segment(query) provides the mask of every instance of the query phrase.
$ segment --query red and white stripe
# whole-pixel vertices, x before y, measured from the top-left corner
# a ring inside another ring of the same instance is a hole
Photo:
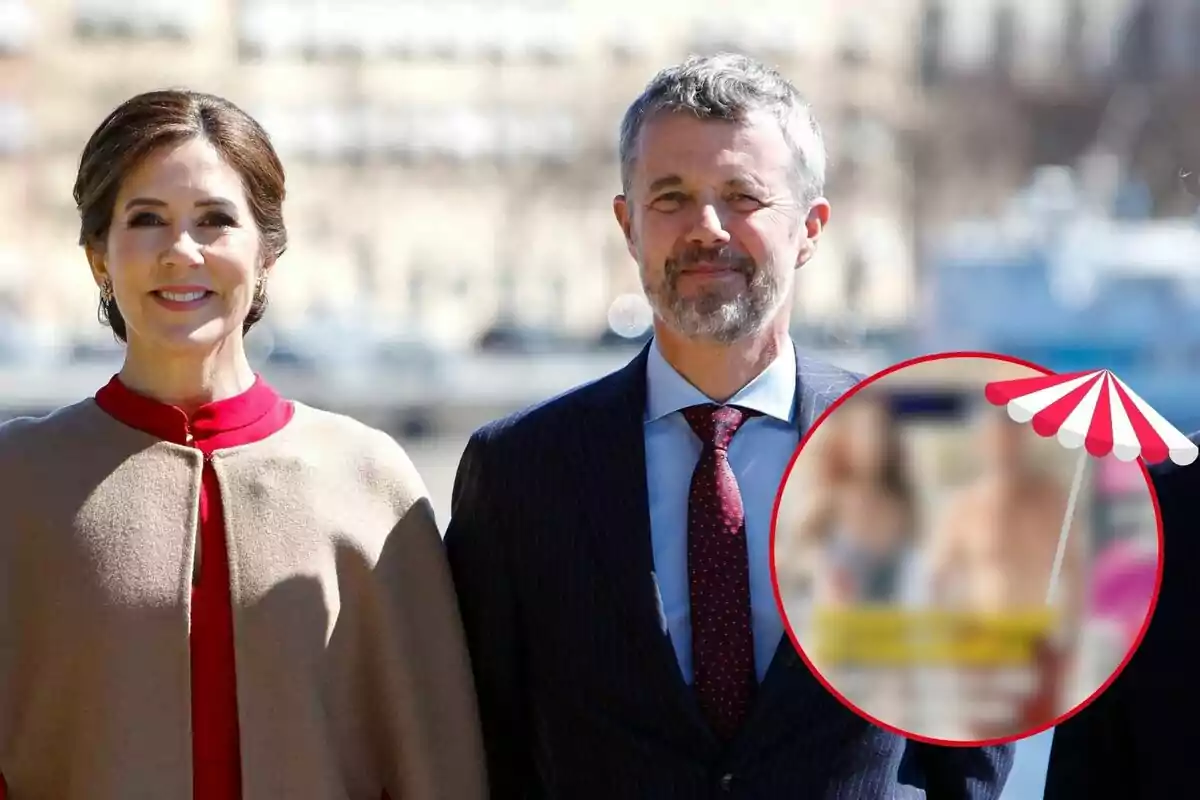
[[[1111,454],[1122,461],[1132,461],[1140,457],[1147,463],[1157,463],[1169,459],[1179,465],[1191,464],[1200,454],[1200,448],[1163,418],[1140,397],[1107,369],[1069,374],[1044,376],[989,383],[984,390],[988,401],[998,406],[1006,406],[1010,418],[1019,423],[1031,422],[1035,432],[1044,437],[1054,437],[1069,450],[1084,447],[1092,456],[1101,457]]]

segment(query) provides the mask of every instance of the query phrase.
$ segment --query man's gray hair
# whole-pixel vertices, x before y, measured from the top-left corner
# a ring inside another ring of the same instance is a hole
[[[750,57],[730,52],[709,56],[690,56],[682,63],[660,71],[628,109],[621,123],[619,149],[623,192],[628,193],[640,134],[647,121],[661,112],[686,112],[703,119],[743,122],[753,112],[766,112],[775,117],[794,156],[794,171],[800,195],[809,201],[823,194],[827,159],[823,137],[809,105],[792,83],[775,70]]]

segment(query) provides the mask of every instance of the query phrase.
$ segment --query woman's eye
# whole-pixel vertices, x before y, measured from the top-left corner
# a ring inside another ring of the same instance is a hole
[[[236,222],[229,214],[218,213],[207,216],[202,220],[202,224],[207,226],[228,227],[236,226]]]
[[[162,219],[155,214],[148,212],[139,212],[129,219],[129,225],[132,227],[142,227],[162,224]]]

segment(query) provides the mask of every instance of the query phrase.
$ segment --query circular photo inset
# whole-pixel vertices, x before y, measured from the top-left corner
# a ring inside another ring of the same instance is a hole
[[[860,716],[909,738],[944,745],[993,745],[1033,735],[1068,719],[1107,687],[1134,653],[1153,613],[1162,571],[1161,522],[1145,463],[1162,459],[1174,441],[1173,430],[1125,385],[1105,371],[1068,377],[997,354],[940,354],[906,362],[866,379],[834,405],[804,437],[780,488],[772,530],[772,577],[788,634],[806,664],[830,691]]]

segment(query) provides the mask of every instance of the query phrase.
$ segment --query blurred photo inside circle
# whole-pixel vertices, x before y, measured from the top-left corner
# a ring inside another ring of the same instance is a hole
[[[1066,517],[1068,495],[1079,455],[985,401],[986,382],[1040,375],[1030,368],[983,357],[954,357],[914,363],[863,386],[820,423],[805,442],[783,487],[775,540],[775,566],[785,618],[800,650],[823,679],[861,714],[913,736],[960,742],[979,742],[1027,735],[1048,726],[1086,701],[1118,669],[1138,637],[1153,599],[1159,556],[1153,504],[1141,465],[1107,458],[1089,460],[1066,534],[1053,600],[1048,591]]]

